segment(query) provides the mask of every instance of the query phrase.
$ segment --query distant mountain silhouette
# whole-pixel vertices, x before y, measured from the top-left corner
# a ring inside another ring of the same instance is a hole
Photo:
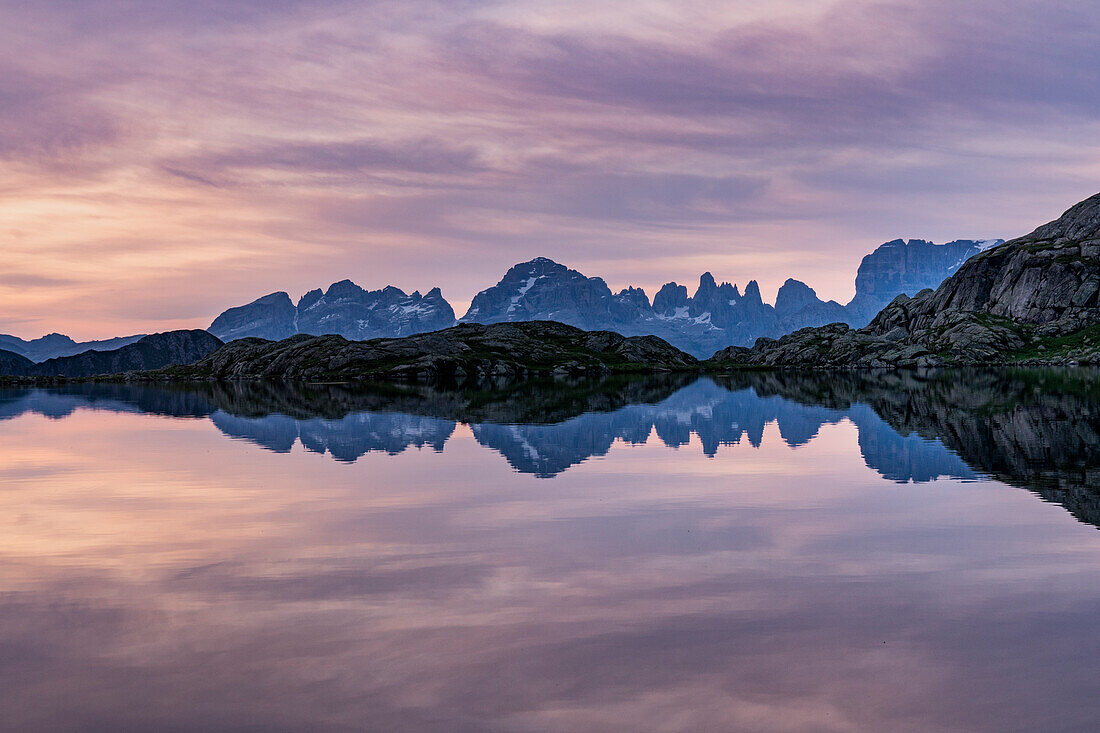
[[[750,348],[730,346],[714,354],[712,363],[731,367],[850,368],[940,367],[966,365],[1018,363],[1057,365],[1100,364],[1100,192],[1072,206],[1057,219],[1040,226],[1031,233],[990,248],[968,259],[935,290],[927,289],[912,297],[898,295],[865,326],[857,330],[838,323],[804,329],[777,339],[762,339]]]
[[[36,339],[26,340],[10,335],[0,334],[0,349],[20,354],[33,362],[40,362],[53,358],[76,355],[90,350],[107,351],[117,349],[135,342],[146,334],[141,334],[96,341],[78,342],[65,335],[53,333]]]
[[[181,330],[146,336],[131,344],[109,351],[87,351],[77,355],[50,359],[37,364],[9,352],[0,352],[0,374],[11,376],[61,377],[75,378],[161,368],[166,366],[190,364],[221,347],[223,343],[208,332],[200,330]]]

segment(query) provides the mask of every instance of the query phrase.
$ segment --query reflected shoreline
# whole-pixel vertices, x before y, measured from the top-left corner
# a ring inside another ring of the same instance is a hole
[[[81,408],[210,419],[224,434],[278,452],[289,452],[295,444],[348,463],[376,450],[394,455],[410,447],[443,450],[459,422],[470,426],[478,443],[501,454],[516,471],[548,479],[595,456],[605,455],[614,443],[644,444],[652,435],[669,447],[681,447],[697,435],[705,455],[713,457],[722,446],[746,442],[759,448],[767,424],[775,423],[783,440],[792,447],[811,441],[823,426],[848,419],[858,427],[860,450],[867,465],[894,482],[925,482],[944,476],[971,481],[984,475],[1034,492],[1046,500],[1060,504],[1080,520],[1100,527],[1100,372],[1086,369],[976,369],[830,374],[791,372],[744,372],[717,378],[683,374],[580,380],[552,380],[491,384],[477,389],[447,390],[415,385],[365,385],[255,382],[156,387],[127,384],[79,384],[54,389],[0,389],[0,420],[31,412],[59,419]]]

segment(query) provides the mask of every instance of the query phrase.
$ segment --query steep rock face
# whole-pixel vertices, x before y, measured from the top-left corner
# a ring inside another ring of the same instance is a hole
[[[927,288],[935,289],[947,278],[954,274],[965,261],[974,255],[1002,244],[1004,240],[958,240],[942,245],[923,240],[898,240],[885,243],[864,258],[857,272],[855,297],[847,306],[848,315],[847,322],[855,326],[865,325],[875,314],[900,294],[913,295]]]
[[[450,327],[455,323],[455,313],[437,287],[423,297],[418,291],[408,295],[398,288],[390,286],[374,291],[364,290],[348,279],[334,284],[323,294],[313,291],[302,298],[297,309],[297,332],[314,335],[337,334],[349,339],[360,340],[383,337],[398,337]]]
[[[316,289],[305,294],[295,306],[286,292],[272,293],[244,306],[229,309],[215,319],[209,331],[226,342],[249,337],[279,340],[300,333],[316,335],[335,334],[358,340],[383,337],[397,337],[446,328],[455,325],[455,313],[438,288],[434,288],[425,295],[415,292],[410,295],[392,285],[376,291],[365,290],[348,279],[331,285],[327,291]]]
[[[653,298],[653,310],[655,314],[667,318],[675,317],[679,309],[683,308],[682,315],[686,316],[690,309],[687,287],[674,282],[670,282],[663,285]]]
[[[32,376],[57,376],[75,378],[132,371],[157,369],[173,365],[191,364],[213,352],[224,344],[221,340],[206,331],[200,330],[181,330],[146,336],[134,343],[112,351],[89,351],[78,355],[53,359],[37,364],[25,374]]]
[[[971,258],[935,291],[925,290],[913,297],[898,296],[865,327],[856,331],[839,324],[794,332],[777,340],[760,339],[752,349],[732,347],[714,354],[716,362],[797,367],[844,366],[868,367],[1044,361],[1057,348],[1067,362],[1100,362],[1100,332],[1093,333],[1100,321],[1100,193],[1071,208],[1062,217],[1025,236],[983,252]]]
[[[246,305],[229,309],[217,317],[207,331],[226,342],[249,336],[253,336],[275,340],[280,340],[296,333],[297,310],[286,292],[277,292],[262,297]]]
[[[836,322],[846,322],[849,316],[845,307],[834,301],[823,302],[814,290],[800,281],[788,279],[778,292],[775,307],[776,316],[779,320],[779,330],[784,333],[810,326],[818,326]]]
[[[800,281],[789,278],[778,291],[775,306],[777,316],[781,318],[787,318],[808,307],[822,303],[814,290]]]
[[[9,376],[24,376],[28,374],[30,370],[34,368],[35,363],[20,354],[13,352],[4,350],[0,350],[0,375]]]
[[[235,341],[194,365],[148,376],[190,379],[274,378],[315,380],[346,379],[418,379],[427,380],[499,377],[522,377],[538,374],[583,374],[616,371],[655,371],[688,368],[698,363],[693,358],[654,336],[626,337],[607,331],[589,332],[556,322],[535,321],[486,325],[464,324],[453,328],[396,339],[349,341],[335,335],[315,337],[300,335],[278,342],[250,339]]]
[[[128,336],[96,341],[78,342],[65,335],[52,333],[37,339],[25,340],[11,335],[0,335],[0,348],[23,356],[34,362],[40,362],[53,358],[73,355],[90,350],[104,351],[117,349],[135,342],[145,334]]]

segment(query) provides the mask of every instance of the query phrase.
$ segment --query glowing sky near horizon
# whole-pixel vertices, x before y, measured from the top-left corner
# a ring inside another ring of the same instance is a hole
[[[877,2],[824,0],[769,2],[385,0],[363,2],[47,0],[31,3],[0,0],[0,332],[31,338],[53,330],[85,339],[207,325],[218,312],[279,289],[297,295],[347,277],[372,290],[390,283],[409,291],[439,286],[461,314],[475,292],[496,282],[510,264],[542,255],[606,279],[613,290],[634,283],[652,293],[669,279],[694,286],[703,270],[740,285],[757,278],[768,300],[787,276],[805,280],[823,297],[847,301],[861,256],[889,238],[1006,238],[1026,233],[1100,188],[1100,13],[1092,1]]]

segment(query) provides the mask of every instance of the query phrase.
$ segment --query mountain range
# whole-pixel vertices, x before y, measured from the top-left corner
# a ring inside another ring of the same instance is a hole
[[[0,349],[20,355],[34,362],[41,362],[49,359],[76,355],[90,350],[107,351],[118,349],[133,343],[147,335],[142,334],[97,341],[77,342],[68,336],[56,333],[52,333],[33,340],[26,340],[10,335],[0,334]]]
[[[847,304],[821,300],[813,289],[798,280],[788,279],[780,289],[774,306],[763,302],[757,281],[749,281],[742,290],[729,282],[718,283],[709,272],[702,275],[693,296],[686,286],[669,281],[650,299],[643,289],[630,287],[614,294],[602,278],[588,276],[542,256],[511,267],[497,284],[478,293],[460,322],[487,324],[551,319],[587,330],[610,330],[629,336],[655,335],[700,358],[728,345],[750,345],[761,336],[775,337],[801,328],[838,322],[861,327],[899,294],[912,294],[940,284],[972,256],[1000,244],[1004,240],[958,240],[941,246],[924,240],[896,240],[883,244],[864,258],[857,273],[855,298]],[[271,293],[243,306],[229,309],[216,318],[208,330],[226,342],[251,336],[277,341],[295,334],[340,335],[351,340],[400,337],[447,328],[455,324],[455,313],[438,288],[409,295],[392,285],[370,292],[345,279],[323,290],[309,291],[295,305],[286,292]]]
[[[19,354],[0,349],[0,374],[18,377],[57,377],[76,378],[157,369],[173,365],[193,363],[223,346],[223,341],[203,330],[181,330],[145,336],[120,348],[105,351],[91,350],[71,356],[59,357],[36,363]]]
[[[416,291],[410,295],[392,285],[373,291],[365,290],[348,279],[333,284],[325,291],[316,289],[304,294],[295,306],[286,292],[271,293],[246,305],[229,309],[217,317],[208,330],[226,342],[251,336],[277,341],[295,334],[324,335],[339,335],[351,340],[365,340],[384,337],[400,337],[447,328],[455,324],[455,313],[438,288],[431,289],[425,296]]]

